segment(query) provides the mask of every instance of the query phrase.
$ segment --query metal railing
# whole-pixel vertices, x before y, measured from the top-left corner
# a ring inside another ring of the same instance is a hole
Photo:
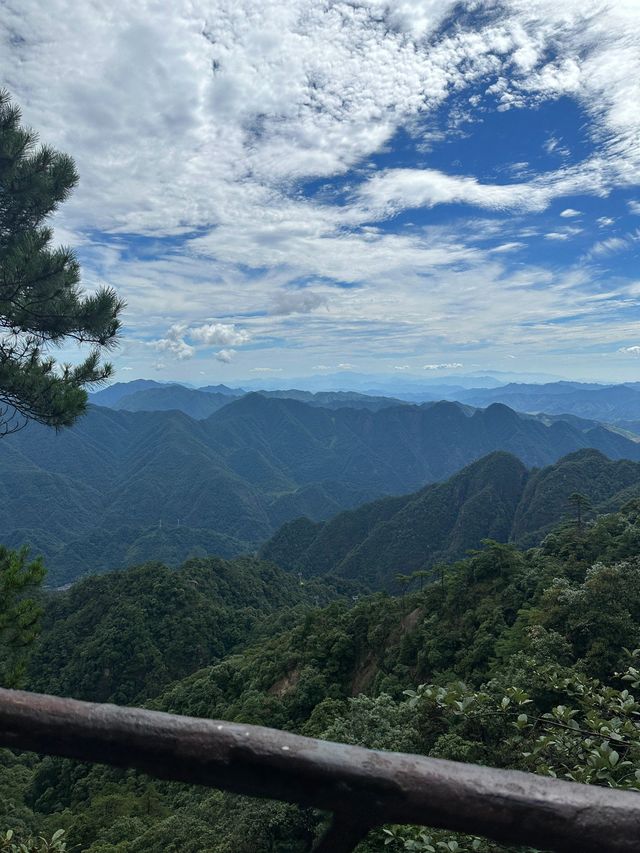
[[[516,771],[497,769],[406,754],[381,751],[323,741],[268,728],[180,716],[141,709],[93,703],[0,688],[0,746],[135,769],[163,779],[209,786],[240,794],[275,799],[332,812],[334,821],[316,847],[316,853],[349,853],[371,830],[387,823],[420,825],[484,836],[499,842],[535,846],[545,850],[596,853],[640,850],[640,797],[637,793],[568,782]]]

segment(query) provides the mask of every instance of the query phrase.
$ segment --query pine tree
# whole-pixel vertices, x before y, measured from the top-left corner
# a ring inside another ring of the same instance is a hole
[[[51,244],[53,233],[46,220],[70,194],[79,179],[72,158],[45,145],[39,146],[35,132],[21,126],[21,111],[11,101],[7,92],[0,90],[0,436],[13,432],[32,420],[57,428],[70,425],[86,410],[87,400],[86,386],[106,380],[113,372],[110,364],[101,362],[101,351],[115,344],[120,325],[119,317],[124,305],[111,288],[103,287],[88,295],[81,289],[79,264],[70,248],[53,248]],[[83,362],[76,366],[58,364],[48,351],[70,340],[92,344],[92,349]]]
[[[588,497],[581,493],[577,492],[573,492],[568,499],[569,502],[576,512],[576,516],[575,520],[578,528],[582,530],[583,522],[583,513],[591,508],[591,503]]]
[[[28,550],[24,547],[18,551],[8,549],[0,544],[0,687],[14,687],[19,685],[32,645],[39,633],[41,608],[39,604],[33,596],[37,591],[44,577],[45,572],[42,560],[38,559],[28,562]]]

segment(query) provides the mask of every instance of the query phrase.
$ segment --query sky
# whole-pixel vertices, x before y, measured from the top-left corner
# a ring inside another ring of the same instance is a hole
[[[127,300],[121,347],[111,356],[120,381],[141,377],[204,383],[326,375],[349,372],[444,380],[488,370],[535,373],[602,381],[639,380],[640,372],[640,0],[467,0],[171,0],[4,0],[0,5],[0,79],[44,141],[74,156],[81,183],[55,217],[55,240],[76,248],[87,289],[107,283]],[[59,356],[74,362],[81,354],[67,348]]]

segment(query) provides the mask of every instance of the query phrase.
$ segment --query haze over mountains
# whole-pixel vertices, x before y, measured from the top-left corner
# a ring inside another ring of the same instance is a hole
[[[555,414],[566,413],[616,424],[620,421],[640,420],[640,383],[632,383],[606,386],[593,384],[566,382],[558,382],[541,385],[512,383],[502,387],[487,389],[473,389],[460,392],[456,398],[471,405],[483,407],[495,402],[500,402],[520,411]]]
[[[136,380],[130,383],[118,383],[91,395],[91,402],[97,405],[128,411],[158,411],[179,410],[197,419],[205,418],[233,400],[251,392],[241,388],[230,388],[224,385],[206,386],[196,389],[176,383],[158,383],[151,380]],[[328,408],[368,408],[374,410],[408,402],[391,397],[365,394],[353,391],[313,391],[292,389],[286,390],[261,390],[257,392],[264,396],[299,400],[310,405]]]
[[[522,416],[500,403],[479,410],[453,402],[432,402],[421,405],[348,393],[277,392],[270,394],[249,393],[235,398],[233,389],[218,387],[208,391],[148,382],[114,385],[93,398],[120,409],[95,406],[75,427],[56,435],[34,425],[0,445],[0,539],[11,546],[27,542],[47,559],[50,584],[64,583],[86,573],[157,559],[176,565],[188,556],[212,553],[228,556],[256,549],[286,522],[304,515],[316,522],[385,495],[402,495],[451,476],[468,464],[496,450],[511,452],[527,467],[548,465],[577,449],[596,448],[612,459],[640,460],[640,444],[587,419]],[[144,394],[153,396],[154,405],[208,399],[218,408],[207,416],[201,408],[191,416],[177,410],[128,411]],[[302,396],[305,402],[280,395]]]
[[[494,403],[501,403],[521,412],[554,415],[572,415],[582,418],[604,422],[635,433],[640,426],[640,384],[607,385],[562,381],[543,384],[513,383],[500,385],[493,377],[478,377],[487,385],[468,387],[456,383],[425,384],[419,389],[408,383],[399,383],[392,396],[385,396],[374,388],[367,392],[338,390],[256,389],[260,394],[301,400],[311,405],[333,408],[346,406],[375,409],[403,403],[419,403],[443,400],[458,401],[474,407],[484,408]],[[156,411],[176,409],[196,418],[205,418],[234,399],[247,393],[247,388],[230,388],[224,385],[189,388],[176,383],[162,384],[148,380],[137,380],[130,383],[119,383],[90,396],[94,404],[132,411]]]

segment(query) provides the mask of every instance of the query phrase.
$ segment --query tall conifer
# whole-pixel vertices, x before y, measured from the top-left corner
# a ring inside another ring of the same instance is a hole
[[[120,326],[119,316],[124,305],[111,287],[103,287],[88,295],[81,289],[79,264],[71,248],[51,246],[53,232],[46,222],[77,184],[78,175],[72,158],[38,142],[37,134],[21,125],[21,113],[6,91],[0,91],[0,436],[14,431],[32,420],[57,428],[71,425],[87,408],[86,386],[106,380],[112,373],[112,365],[101,361],[101,352],[115,344]],[[58,364],[51,354],[51,349],[71,340],[93,345],[87,357],[76,366]]]

